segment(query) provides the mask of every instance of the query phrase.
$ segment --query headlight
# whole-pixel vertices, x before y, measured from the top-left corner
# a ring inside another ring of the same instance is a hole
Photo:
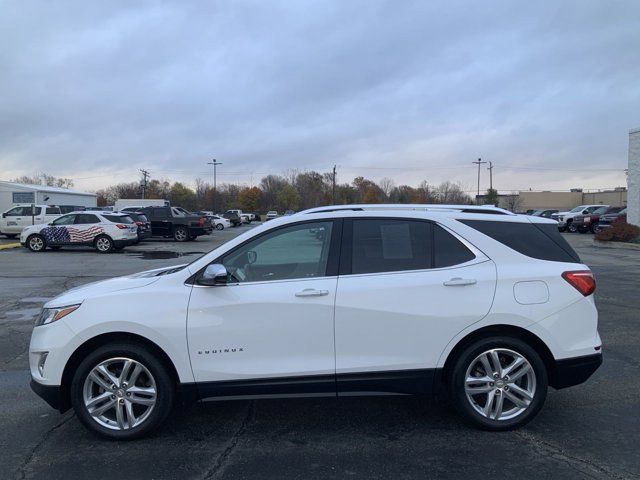
[[[54,308],[44,308],[41,313],[36,320],[35,325],[36,327],[54,322],[68,315],[80,307],[80,304],[62,307]]]

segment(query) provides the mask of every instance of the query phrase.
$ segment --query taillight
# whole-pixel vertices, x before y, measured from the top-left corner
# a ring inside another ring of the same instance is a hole
[[[128,229],[128,226],[123,224],[116,224],[116,227],[120,229]]]
[[[143,226],[145,225],[144,222],[138,221],[136,221],[135,224],[139,226]]]
[[[568,271],[562,273],[562,277],[582,294],[585,296],[591,295],[596,289],[596,282],[591,270],[583,270],[581,271]]]
[[[199,219],[199,223],[201,227],[202,226],[204,225],[206,220],[205,217],[202,217]]]

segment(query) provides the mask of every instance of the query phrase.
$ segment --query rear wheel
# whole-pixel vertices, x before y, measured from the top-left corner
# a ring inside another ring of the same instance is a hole
[[[494,431],[515,429],[524,425],[534,418],[542,407],[546,397],[548,381],[546,369],[542,360],[536,351],[520,339],[509,337],[493,337],[479,340],[465,348],[456,359],[452,369],[449,384],[455,407],[466,420],[481,428]]]
[[[43,236],[38,234],[33,235],[29,236],[26,242],[27,246],[31,251],[36,252],[40,252],[45,250],[46,246],[46,241]]]
[[[115,246],[111,238],[105,235],[101,235],[96,238],[94,242],[94,246],[99,253],[109,253],[114,250]]]
[[[161,425],[170,412],[174,397],[174,383],[165,365],[150,351],[144,347],[136,344],[119,343],[106,345],[90,353],[80,364],[73,377],[71,388],[72,405],[80,421],[91,431],[101,436],[114,439],[130,439],[145,436]]]
[[[597,222],[595,222],[591,224],[590,229],[591,233],[597,233],[599,230],[599,223]]]
[[[184,227],[176,227],[174,231],[174,235],[173,236],[175,241],[182,242],[183,242],[189,239],[189,234],[186,228]]]
[[[224,229],[224,225],[222,223],[218,223],[217,225],[216,223],[216,229],[218,230],[222,230]]]

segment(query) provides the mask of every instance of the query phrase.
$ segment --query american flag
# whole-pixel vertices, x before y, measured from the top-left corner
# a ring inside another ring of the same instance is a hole
[[[104,232],[103,228],[96,226],[83,230],[73,227],[57,226],[44,228],[42,232],[48,244],[49,243],[81,243],[90,242],[98,235]]]

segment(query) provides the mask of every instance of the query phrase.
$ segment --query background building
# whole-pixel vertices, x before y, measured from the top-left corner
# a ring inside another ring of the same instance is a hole
[[[95,194],[61,188],[38,185],[22,184],[4,181],[0,181],[0,212],[4,212],[16,204],[35,204],[58,205],[68,205],[88,207],[93,207],[97,206],[97,198]]]
[[[569,210],[579,205],[588,204],[598,204],[614,206],[627,206],[627,189],[624,187],[620,187],[613,190],[593,192],[584,192],[579,189],[575,189],[567,192],[549,191],[521,191],[517,193],[509,194],[502,194],[498,195],[498,206],[510,210],[520,212],[524,212],[528,210],[549,209],[557,209],[561,211]],[[480,195],[480,204],[485,203],[486,195]]]
[[[640,128],[629,131],[628,177],[627,178],[629,197],[627,216],[628,222],[640,226]]]

